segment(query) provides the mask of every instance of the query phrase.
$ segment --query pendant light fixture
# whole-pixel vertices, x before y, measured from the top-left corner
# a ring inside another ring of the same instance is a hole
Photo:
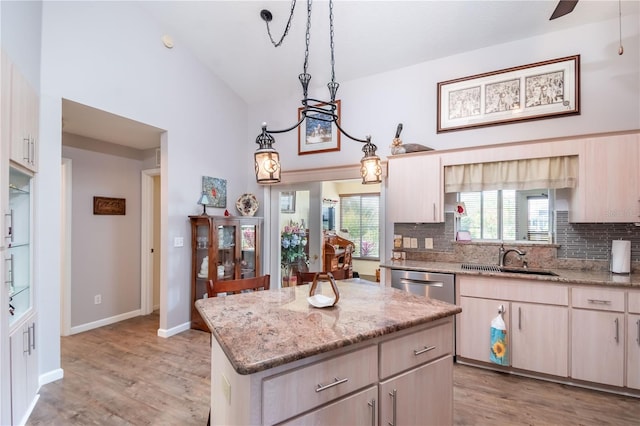
[[[329,1],[330,46],[331,60],[331,81],[327,84],[331,101],[322,101],[308,98],[308,91],[311,75],[307,73],[309,50],[312,0],[307,0],[307,18],[305,40],[305,51],[303,71],[298,77],[303,89],[302,107],[299,121],[291,127],[281,130],[269,130],[266,123],[262,123],[262,133],[255,139],[259,147],[254,154],[256,179],[258,184],[271,184],[280,182],[281,167],[278,153],[273,147],[275,140],[272,134],[288,132],[297,128],[313,113],[313,119],[335,124],[337,130],[351,140],[365,144],[362,150],[365,154],[361,160],[361,175],[363,184],[381,183],[382,169],[379,158],[376,154],[377,147],[371,142],[370,135],[363,139],[355,138],[341,128],[337,111],[336,95],[340,84],[335,81],[335,76],[333,12],[333,0]],[[272,43],[276,47],[281,45],[289,30],[296,4],[296,0],[292,0],[290,15],[282,37],[276,42],[272,37],[269,24],[273,17],[270,11],[262,10],[259,15],[266,22],[267,32]]]

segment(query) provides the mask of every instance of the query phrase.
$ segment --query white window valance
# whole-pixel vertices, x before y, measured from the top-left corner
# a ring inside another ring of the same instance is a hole
[[[445,192],[467,192],[502,189],[522,190],[548,188],[556,189],[561,188],[575,188],[578,176],[578,156],[561,156],[555,157],[517,160],[448,166],[444,166]]]

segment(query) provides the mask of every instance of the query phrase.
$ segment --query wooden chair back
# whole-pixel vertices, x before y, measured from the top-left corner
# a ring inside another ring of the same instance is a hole
[[[301,285],[309,283],[312,283],[316,275],[320,273],[321,272],[302,272],[298,271],[296,275],[297,275],[297,284],[295,285]]]
[[[220,293],[234,294],[246,291],[270,290],[270,274],[257,277],[232,280],[225,280],[217,281],[209,280],[207,286],[208,297],[216,297]]]

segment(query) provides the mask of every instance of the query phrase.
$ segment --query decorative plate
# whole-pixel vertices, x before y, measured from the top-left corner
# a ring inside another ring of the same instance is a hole
[[[239,212],[244,216],[253,216],[256,212],[258,210],[259,204],[254,194],[246,193],[240,196],[236,202],[236,206]]]

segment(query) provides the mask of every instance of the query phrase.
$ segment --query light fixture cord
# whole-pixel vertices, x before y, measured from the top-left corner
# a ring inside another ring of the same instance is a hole
[[[624,49],[622,45],[622,21],[621,4],[621,0],[619,0],[619,45],[618,54],[621,55],[624,53]]]
[[[334,53],[334,29],[333,0],[329,0],[329,11],[330,33],[330,41],[331,63],[331,82],[334,83],[335,81],[335,73],[334,68],[335,64]],[[331,100],[334,101],[334,99]]]
[[[311,18],[312,6],[312,0],[307,0],[307,21],[306,25],[305,46],[305,52],[303,68],[303,74],[307,74],[308,62],[309,53],[310,37]]]
[[[274,40],[271,33],[269,24],[269,20],[265,20],[269,37],[272,43],[275,47],[279,47],[282,43],[284,39],[288,34],[291,24],[296,4],[296,0],[292,0],[290,15],[286,26],[282,36],[278,42]]]

